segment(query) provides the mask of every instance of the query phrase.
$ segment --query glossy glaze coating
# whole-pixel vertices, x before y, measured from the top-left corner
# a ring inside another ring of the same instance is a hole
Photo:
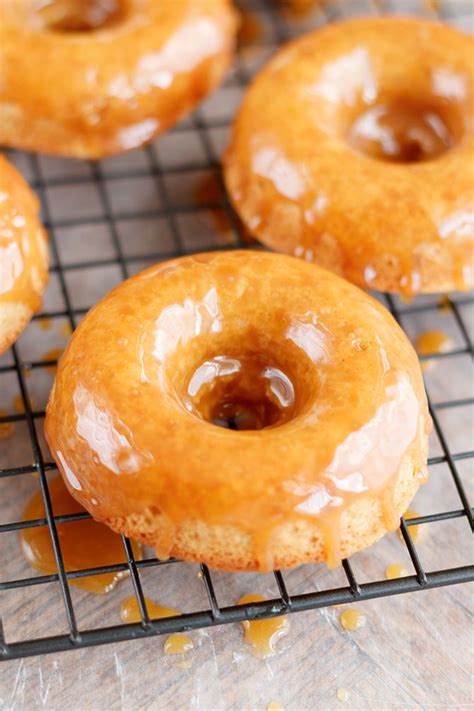
[[[322,559],[335,566],[343,554],[367,545],[398,524],[399,516],[420,484],[426,465],[426,432],[430,425],[419,365],[410,343],[385,309],[369,296],[329,272],[288,256],[249,251],[196,255],[160,264],[121,284],[99,303],[80,324],[61,359],[47,410],[45,430],[49,446],[72,495],[98,519],[155,547],[160,557],[174,555],[228,569],[266,569]]]
[[[0,18],[0,143],[29,150],[85,158],[98,158],[140,146],[173,124],[218,85],[232,58],[236,22],[230,0],[8,0],[2,7]]]
[[[473,286],[474,222],[474,123],[473,108],[474,68],[474,43],[471,37],[447,26],[413,18],[367,18],[337,23],[300,38],[284,47],[252,83],[235,123],[230,147],[225,158],[226,182],[232,201],[250,231],[267,245],[332,269],[361,286],[408,294],[433,291],[466,290]]]
[[[4,157],[0,155],[0,353],[4,352],[14,341],[41,305],[42,295],[47,281],[48,271],[47,239],[38,217],[39,205],[37,198],[19,173]]]

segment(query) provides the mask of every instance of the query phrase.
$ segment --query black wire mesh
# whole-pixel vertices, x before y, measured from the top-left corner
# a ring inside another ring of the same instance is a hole
[[[123,536],[126,563],[71,571],[65,571],[57,525],[88,518],[88,513],[54,516],[46,473],[55,469],[54,462],[45,460],[40,442],[40,428],[44,411],[36,410],[30,396],[26,377],[29,372],[54,366],[55,358],[30,360],[22,357],[16,344],[12,349],[12,361],[0,366],[0,375],[13,374],[16,378],[25,413],[0,415],[0,425],[25,422],[33,456],[32,463],[0,468],[0,479],[32,473],[37,474],[45,511],[45,518],[0,524],[0,533],[19,532],[23,529],[48,525],[58,573],[0,581],[0,592],[59,582],[69,633],[32,639],[25,624],[23,639],[9,643],[0,629],[0,659],[7,659],[175,632],[317,608],[465,582],[474,579],[474,566],[451,567],[448,560],[445,567],[428,572],[423,567],[410,531],[411,526],[465,517],[473,530],[473,515],[458,467],[463,460],[474,459],[474,451],[453,451],[441,421],[440,412],[474,405],[473,396],[451,397],[429,405],[442,453],[429,459],[429,465],[446,463],[459,497],[459,507],[401,521],[401,532],[415,573],[401,579],[358,582],[350,562],[342,561],[346,583],[336,588],[293,594],[288,589],[285,575],[277,570],[273,573],[278,596],[267,601],[237,606],[220,606],[212,575],[205,565],[200,566],[209,606],[194,612],[164,619],[152,620],[148,612],[140,574],[147,568],[160,567],[164,574],[172,576],[174,565],[184,565],[176,560],[162,561],[156,558],[136,559],[130,541]],[[153,145],[136,152],[138,167],[109,170],[103,163],[90,163],[71,175],[46,175],[40,157],[21,155],[31,183],[41,198],[44,221],[49,233],[52,257],[51,273],[56,276],[64,308],[44,311],[34,319],[64,318],[73,329],[88,307],[75,305],[68,277],[70,271],[116,268],[118,280],[126,278],[147,263],[191,252],[193,246],[183,237],[182,218],[217,210],[228,223],[230,235],[220,246],[224,248],[246,247],[248,241],[227,199],[219,168],[219,157],[214,138],[222,143],[231,117],[209,117],[200,107],[191,118],[175,129],[169,136],[192,132],[199,142],[194,145],[200,159],[174,165],[167,164]],[[121,570],[129,572],[141,617],[141,623],[83,629],[78,626],[69,581],[82,577]],[[323,4],[317,22],[329,21],[357,12],[414,11],[427,16],[437,15],[448,20],[472,13],[470,2],[418,2],[392,3],[387,0],[343,0]],[[93,224],[108,226],[112,247],[110,256],[93,259],[66,260],[60,246],[59,231]],[[119,227],[126,219],[137,224],[150,218],[163,220],[167,230],[163,248],[133,255],[125,248]],[[112,204],[110,187],[136,178],[149,178],[155,187],[159,206],[142,209],[116,209]],[[177,203],[171,184],[182,174],[203,168],[217,180],[218,196],[197,205],[192,199]],[[51,207],[52,191],[66,187],[73,189],[92,184],[95,188],[96,215],[55,214]],[[461,345],[449,351],[421,356],[426,360],[473,356],[473,346],[462,308],[474,302],[471,296],[447,298],[445,305],[450,310],[461,335]],[[245,6],[263,17],[271,37],[269,49],[287,40],[294,31],[270,0],[255,1]],[[438,304],[430,298],[407,306],[392,296],[385,296],[385,303],[403,327],[407,317],[438,310]],[[250,77],[245,57],[241,55],[226,86],[241,93]],[[466,549],[471,544],[466,536]]]

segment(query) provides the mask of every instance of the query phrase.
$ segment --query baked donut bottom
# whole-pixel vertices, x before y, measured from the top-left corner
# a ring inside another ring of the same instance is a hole
[[[386,494],[379,492],[352,502],[338,517],[323,526],[317,521],[301,519],[285,523],[272,531],[269,554],[274,569],[286,569],[307,563],[324,563],[331,567],[337,567],[341,559],[348,557],[374,544],[386,534],[399,527],[399,519],[405,512],[420,486],[427,478],[418,468],[417,461],[408,453],[402,460],[390,503],[391,511],[387,513]],[[256,572],[267,569],[255,556],[255,546],[251,536],[238,528],[227,525],[209,525],[201,521],[187,520],[174,530],[171,549],[167,548],[163,558],[176,557],[191,562],[203,562],[211,568],[232,572]],[[143,513],[125,517],[107,518],[104,522],[114,530],[156,550],[158,557],[163,549],[163,542],[169,539],[168,521],[155,510],[149,509]],[[426,441],[422,456],[426,458],[428,449]]]

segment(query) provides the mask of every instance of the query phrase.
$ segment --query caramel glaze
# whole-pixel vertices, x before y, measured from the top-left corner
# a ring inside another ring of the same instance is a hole
[[[207,205],[218,204],[222,202],[222,195],[217,176],[214,174],[204,175],[204,178],[198,183],[193,196],[195,201],[201,205]],[[211,213],[215,228],[223,238],[227,238],[227,241],[231,242],[233,237],[232,232],[232,227],[228,215],[223,207],[211,209]],[[234,215],[234,219],[238,222],[237,229],[241,241],[247,243],[256,243],[255,239],[249,232],[244,224],[239,220],[238,216]]]
[[[259,240],[278,250],[321,264],[363,287],[412,295],[421,292],[467,290],[473,286],[474,204],[472,186],[474,182],[474,44],[471,36],[441,24],[413,18],[364,18],[333,24],[289,43],[267,65],[249,88],[234,126],[231,143],[225,158],[225,178],[230,197],[247,227]]]
[[[283,11],[288,17],[296,19],[303,18],[312,12],[317,6],[321,4],[322,0],[277,0]]]
[[[121,605],[121,618],[124,623],[138,623],[142,621],[142,618],[136,597],[135,596],[124,599]],[[181,614],[179,610],[170,607],[166,607],[158,604],[149,598],[145,598],[146,607],[150,619],[160,619],[170,617],[178,616]]]
[[[13,398],[12,405],[14,410],[19,414],[25,414],[25,405],[22,394],[20,393]],[[30,406],[33,411],[36,410],[36,402],[34,397],[29,393],[29,400]]]
[[[415,342],[415,348],[418,354],[423,356],[434,355],[449,351],[452,346],[452,340],[446,333],[441,330],[433,330],[424,332],[418,336]],[[431,359],[421,361],[421,366],[422,370],[429,370],[435,365],[436,361]]]
[[[164,650],[165,654],[170,655],[183,654],[193,649],[194,645],[193,640],[187,635],[178,633],[169,636],[165,641],[164,646]],[[121,605],[121,618],[124,623],[138,623],[142,622],[142,618],[136,597],[131,597],[124,599]],[[179,610],[173,608],[161,606],[149,598],[145,598],[147,611],[150,619],[159,619],[177,616],[181,614]]]
[[[170,655],[184,654],[194,648],[194,644],[192,640],[188,635],[180,633],[175,634],[171,635],[165,640],[164,646],[164,650],[165,654]]]
[[[398,526],[399,518],[419,485],[426,463],[426,441],[430,424],[418,361],[409,341],[385,309],[372,298],[329,272],[287,256],[247,250],[189,256],[155,266],[121,284],[93,308],[75,331],[61,359],[47,409],[45,431],[49,446],[72,495],[98,519],[155,547],[160,558],[174,555],[228,569],[269,569],[274,565],[287,567],[308,560],[325,560],[329,565]],[[348,522],[358,505],[374,507],[351,526]],[[312,540],[293,550],[294,537],[309,529]],[[357,538],[353,537],[361,525],[370,527]],[[291,530],[291,547],[284,532]]]
[[[217,205],[222,202],[222,196],[217,176],[213,173],[205,175],[203,179],[198,182],[193,196],[195,201],[200,205]],[[211,214],[216,230],[223,236],[231,236],[232,228],[228,216],[223,207],[211,208]]]
[[[150,140],[176,122],[219,84],[232,58],[236,27],[236,15],[229,0],[112,0],[108,3],[91,0],[10,0],[2,5],[0,21],[0,142],[5,145],[36,151],[86,158],[98,158],[134,148]]]
[[[278,701],[273,700],[268,703],[266,707],[266,711],[284,711],[283,707],[282,706]]]
[[[38,319],[37,323],[38,327],[43,331],[49,331],[51,328],[53,323],[51,318],[45,318]]]
[[[355,631],[361,628],[365,623],[365,618],[357,609],[353,608],[348,608],[342,612],[340,616],[340,620],[341,626],[345,629],[349,631]]]
[[[15,426],[13,422],[0,422],[0,439],[7,439],[12,437],[15,431]],[[0,409],[0,417],[7,417],[8,415],[7,411]]]
[[[406,568],[402,564],[394,563],[387,566],[385,570],[385,577],[388,579],[397,579],[408,575]]]
[[[245,48],[251,46],[257,43],[262,39],[263,34],[263,26],[259,18],[258,14],[252,12],[244,11],[240,13],[239,20],[240,19],[237,37],[239,48]]]
[[[67,340],[71,336],[72,332],[72,327],[70,323],[66,321],[61,325],[59,330],[61,335]]]
[[[346,688],[341,687],[337,689],[336,695],[338,700],[342,703],[348,701],[349,697],[349,693]]]
[[[421,524],[413,524],[408,527],[409,532],[412,540],[415,543],[419,541],[421,529]],[[403,518],[406,520],[417,518],[421,516],[420,512],[412,509],[409,509],[404,513]],[[399,536],[402,542],[404,542],[403,536],[400,530],[399,532]]]
[[[246,620],[242,622],[245,640],[251,647],[253,656],[262,659],[275,655],[277,642],[280,638],[288,633],[289,625],[288,615],[281,616],[260,620]],[[241,605],[264,601],[266,599],[259,595],[251,594],[243,596],[237,604]]]
[[[79,570],[127,562],[121,538],[104,525],[90,519],[55,524],[56,526],[66,571]],[[40,526],[23,529],[20,534],[23,555],[32,567],[45,574],[57,573],[57,569],[48,526]],[[70,495],[61,478],[57,477],[49,482],[48,486],[54,515],[58,516],[83,512],[83,507]],[[127,570],[69,579],[69,583],[90,592],[103,594],[111,591],[121,579],[128,575]],[[23,521],[45,518],[45,512],[41,492],[37,492],[29,501],[23,513]],[[141,559],[140,547],[133,543],[135,559]]]
[[[41,305],[42,294],[46,285],[48,261],[46,235],[38,219],[39,205],[34,194],[19,173],[4,157],[0,155],[0,354],[10,346]]]

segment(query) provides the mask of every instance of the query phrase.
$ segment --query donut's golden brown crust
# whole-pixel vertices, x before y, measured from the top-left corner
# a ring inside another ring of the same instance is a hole
[[[225,158],[225,177],[230,197],[249,230],[269,247],[319,263],[361,286],[409,294],[463,290],[473,287],[474,227],[474,43],[472,37],[441,24],[413,18],[366,18],[337,23],[305,36],[285,46],[263,70],[248,90],[233,129],[231,144]]]
[[[157,265],[117,287],[88,314],[73,336],[61,360],[47,410],[45,430],[50,449],[70,491],[97,519],[155,547],[159,556],[175,555],[229,570],[266,570],[273,566],[286,567],[311,560],[336,564],[341,556],[359,550],[394,528],[425,475],[429,419],[418,360],[405,335],[381,305],[354,287],[326,271],[287,256],[247,251],[196,255]],[[246,422],[248,429],[224,429],[212,423],[226,418],[236,426]]]
[[[228,0],[116,0],[123,12],[112,22],[88,31],[65,31],[47,24],[56,7],[75,8],[74,21],[97,1],[91,0],[57,0],[41,14],[35,0],[10,0],[0,15],[0,143],[23,149],[83,158],[98,158],[135,148],[150,140],[176,122],[219,84],[232,58],[236,25],[235,14]]]
[[[4,352],[15,340],[41,305],[42,294],[46,285],[48,273],[47,237],[38,217],[39,208],[38,200],[17,170],[2,156],[0,156],[0,353]]]
[[[237,526],[209,525],[197,520],[184,522],[176,529],[170,555],[192,562],[205,562],[212,568],[230,571],[258,571],[266,568],[256,555],[252,537]],[[284,569],[307,563],[329,563],[335,566],[339,561],[338,556],[329,561],[328,530],[320,525],[318,521],[295,519],[277,527],[272,537],[272,568]],[[378,495],[354,500],[342,514],[339,524],[340,544],[338,554],[344,559],[376,542],[392,528],[388,524]],[[166,529],[161,516],[153,511],[145,511],[142,515],[117,518],[111,517],[104,521],[118,533],[123,533],[144,544],[160,550],[163,533]],[[419,462],[408,456],[402,462],[396,486],[393,494],[394,516],[399,518],[404,514],[420,485]],[[427,456],[427,445],[422,456]]]

